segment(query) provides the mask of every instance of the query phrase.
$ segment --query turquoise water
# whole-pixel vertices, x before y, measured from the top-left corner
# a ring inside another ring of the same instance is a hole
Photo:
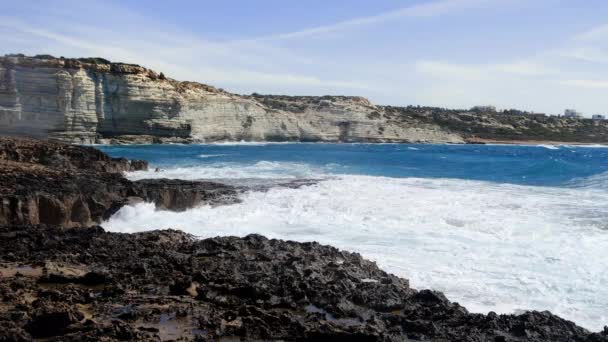
[[[103,146],[99,147],[114,156],[143,159],[151,161],[151,170],[126,174],[130,179],[155,178],[205,179],[242,184],[281,181],[287,179],[318,179],[316,184],[296,189],[273,187],[266,192],[253,191],[243,194],[241,203],[219,207],[202,206],[178,213],[156,210],[153,204],[145,203],[124,207],[102,225],[106,230],[121,232],[134,232],[166,228],[180,229],[201,237],[257,233],[273,238],[301,241],[316,241],[359,253],[377,262],[383,269],[410,280],[412,287],[437,289],[474,312],[510,313],[525,310],[549,310],[592,330],[601,330],[608,322],[608,154],[608,148],[595,147],[550,146],[304,144],[240,144],[121,146]]]
[[[571,181],[608,172],[608,148],[561,146],[557,147],[543,146],[467,145],[409,145],[387,144],[383,145],[361,144],[257,144],[221,145],[156,145],[104,146],[98,147],[113,156],[123,156],[128,158],[148,160],[153,166],[162,168],[228,165],[252,166],[261,161],[303,164],[326,174],[349,174],[392,177],[453,178],[517,184],[554,186],[570,185]]]

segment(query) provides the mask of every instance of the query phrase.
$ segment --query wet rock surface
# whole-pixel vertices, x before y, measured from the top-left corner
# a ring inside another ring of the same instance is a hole
[[[55,169],[72,170],[83,170],[114,173],[128,171],[147,170],[148,164],[146,161],[138,160],[131,161],[124,158],[113,158],[99,150],[91,147],[71,145],[50,140],[42,140],[23,138],[18,138],[0,137],[0,162],[10,162],[39,165]]]
[[[124,205],[138,201],[154,202],[160,209],[181,210],[205,203],[215,204],[234,203],[237,199],[237,190],[231,186],[210,182],[194,182],[160,179],[131,182],[121,174],[125,171],[145,170],[149,165],[144,161],[132,161],[122,158],[113,158],[92,147],[78,146],[42,140],[0,137],[0,224],[53,224],[65,226],[85,226],[101,222],[108,218]]]
[[[181,232],[169,230],[132,234],[106,233],[101,227],[69,228],[42,226],[0,226],[0,340],[27,340],[40,338],[65,341],[96,340],[226,340],[398,341],[608,341],[608,331],[592,333],[547,312],[530,312],[520,315],[472,314],[458,304],[449,302],[442,293],[427,290],[418,291],[410,288],[407,281],[381,271],[376,265],[358,255],[315,243],[302,243],[267,239],[258,235],[250,235],[243,238],[223,237],[200,240]]]
[[[145,179],[134,182],[134,189],[138,196],[147,201],[156,203],[157,208],[178,211],[182,211],[193,207],[203,203],[212,205],[229,204],[238,202],[237,191],[234,187],[215,182],[203,181],[190,181],[174,179]]]

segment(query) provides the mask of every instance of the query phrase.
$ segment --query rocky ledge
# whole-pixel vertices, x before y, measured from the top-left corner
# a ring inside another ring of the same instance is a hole
[[[374,264],[358,255],[315,243],[302,243],[267,239],[258,235],[243,237],[222,237],[200,240],[181,232],[171,230],[132,234],[107,233],[99,227],[65,229],[60,226],[0,226],[0,340],[19,340],[42,339],[68,341],[95,340],[154,340],[247,341],[251,340],[358,341],[608,341],[608,329],[601,333],[591,333],[548,312],[528,312],[520,315],[472,314],[456,303],[452,303],[441,293],[428,290],[417,291],[409,287],[408,281],[383,272]]]
[[[126,204],[144,201],[154,202],[158,208],[179,211],[204,203],[212,204],[233,203],[238,200],[236,188],[218,183],[160,179],[132,182],[123,177],[122,172],[147,169],[147,161],[132,161],[122,158],[112,158],[97,149],[90,147],[69,145],[57,142],[18,138],[0,138],[0,224],[55,224],[65,226],[86,226],[99,223],[110,216]]]

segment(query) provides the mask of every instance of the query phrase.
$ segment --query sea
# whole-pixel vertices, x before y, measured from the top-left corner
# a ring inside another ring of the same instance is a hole
[[[603,146],[554,146],[374,144],[251,143],[242,142],[194,145],[140,145],[96,146],[112,156],[149,160],[151,170],[126,173],[131,180],[149,178],[204,179],[239,185],[265,185],[268,191],[251,191],[243,194],[241,203],[223,206],[202,206],[182,212],[157,211],[150,202],[124,207],[102,225],[109,232],[134,232],[170,228],[182,230],[202,238],[224,235],[244,236],[253,233],[279,239],[318,242],[361,254],[386,271],[408,279],[413,288],[443,291],[451,301],[458,302],[472,312],[520,313],[529,310],[548,310],[593,331],[601,330],[608,322],[608,149]],[[313,180],[311,185],[295,188],[273,186],[294,180]]]

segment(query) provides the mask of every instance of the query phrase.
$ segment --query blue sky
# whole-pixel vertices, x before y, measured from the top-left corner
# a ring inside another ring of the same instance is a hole
[[[467,108],[475,105],[492,104],[500,108],[516,108],[556,114],[571,107],[589,114],[608,112],[608,2],[603,0],[379,0],[289,1],[285,0],[165,1],[116,1],[30,0],[3,4],[0,14],[0,53],[49,54],[68,57],[99,56],[112,60],[141,64],[180,80],[193,80],[218,86],[237,93],[267,93],[301,95],[341,94],[366,96],[375,103],[397,105],[429,105],[454,108]]]

